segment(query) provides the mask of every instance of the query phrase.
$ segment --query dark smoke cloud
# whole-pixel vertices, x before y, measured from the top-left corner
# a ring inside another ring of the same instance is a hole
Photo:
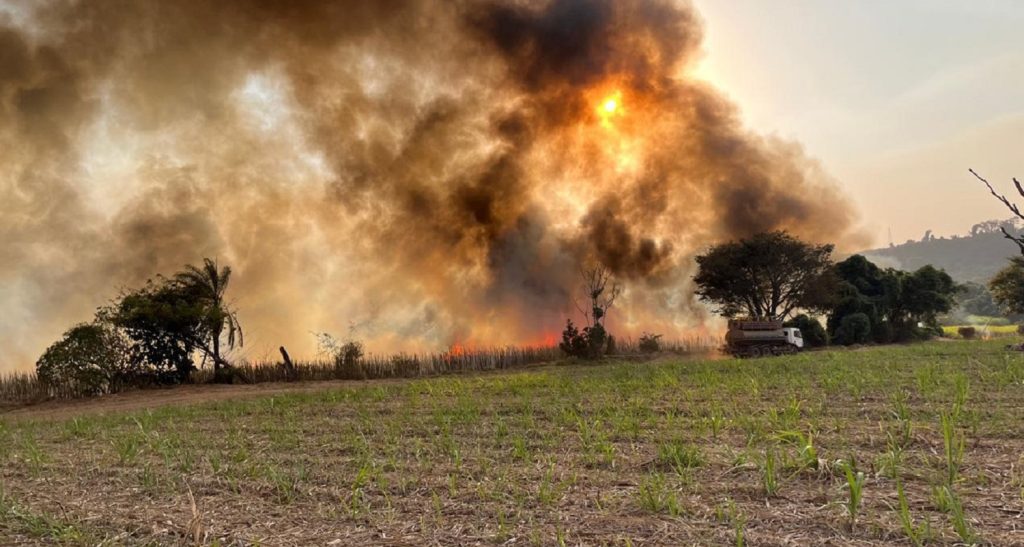
[[[702,29],[692,8],[666,1],[554,0],[550,2],[387,0],[373,2],[144,0],[24,1],[0,10],[0,301],[6,312],[0,322],[1,371],[29,366],[48,342],[124,287],[211,255],[236,268],[234,291],[255,359],[282,343],[297,353],[312,353],[313,329],[343,333],[351,322],[376,350],[435,348],[457,341],[480,345],[546,341],[571,311],[580,266],[601,262],[627,283],[627,291],[612,318],[614,328],[629,334],[650,328],[670,335],[702,326],[705,316],[693,302],[689,282],[692,254],[710,243],[782,227],[808,239],[850,241],[854,219],[837,188],[797,146],[745,132],[733,105],[686,72],[700,53]],[[600,112],[608,96],[622,104],[613,114]]]

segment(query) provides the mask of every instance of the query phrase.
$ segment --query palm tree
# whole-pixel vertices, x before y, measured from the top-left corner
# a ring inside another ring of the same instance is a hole
[[[229,349],[233,349],[235,345],[242,346],[244,342],[243,332],[236,313],[225,301],[225,294],[232,272],[230,267],[219,268],[215,260],[205,258],[202,267],[187,265],[184,271],[176,274],[175,281],[191,293],[195,295],[204,306],[203,315],[204,329],[208,334],[212,343],[212,352],[215,374],[223,367],[231,366],[221,355],[221,340],[226,330],[226,341]]]

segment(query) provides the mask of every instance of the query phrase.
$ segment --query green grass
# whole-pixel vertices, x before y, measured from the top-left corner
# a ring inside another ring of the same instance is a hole
[[[1004,351],[1002,342],[943,341],[925,344],[816,352],[760,360],[668,360],[557,366],[509,373],[366,383],[336,389],[53,421],[0,421],[0,543],[179,543],[193,522],[201,523],[206,543],[302,544],[407,542],[440,544],[499,543],[518,537],[517,544],[764,544],[795,532],[808,543],[890,544],[894,541],[952,543],[965,540],[1005,544],[1014,540],[1001,522],[981,509],[998,505],[1024,511],[1019,455],[1024,447],[1024,354]],[[87,520],[89,536],[77,532]]]
[[[76,545],[94,545],[102,543],[90,532],[81,527],[44,513],[36,513],[23,507],[18,503],[0,487],[0,539],[6,539],[20,543],[34,542]]]

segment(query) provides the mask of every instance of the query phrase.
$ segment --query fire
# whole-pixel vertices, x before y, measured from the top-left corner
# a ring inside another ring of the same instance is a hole
[[[456,342],[452,344],[448,350],[447,355],[454,357],[460,357],[466,355],[468,350],[464,344]]]

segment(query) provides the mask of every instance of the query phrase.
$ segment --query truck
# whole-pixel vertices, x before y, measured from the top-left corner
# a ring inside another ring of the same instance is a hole
[[[766,320],[734,319],[728,321],[728,330],[725,337],[726,343],[726,351],[736,357],[755,357],[790,354],[800,351],[803,347],[803,340],[801,332],[798,328],[784,327],[782,321]]]

